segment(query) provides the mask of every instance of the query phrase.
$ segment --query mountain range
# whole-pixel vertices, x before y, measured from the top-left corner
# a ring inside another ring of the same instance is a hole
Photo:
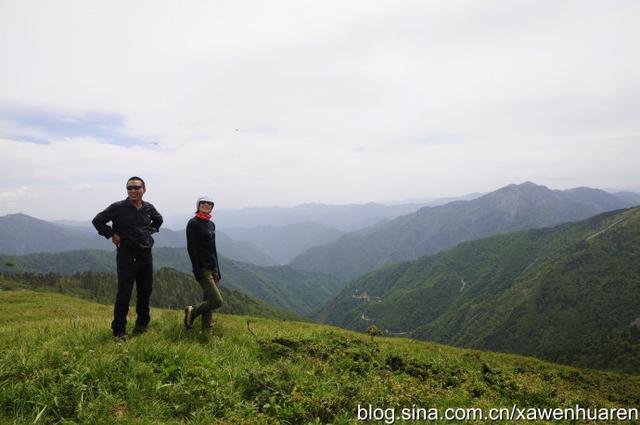
[[[33,253],[47,253],[81,249],[90,249],[113,250],[113,246],[110,240],[98,235],[90,223],[74,222],[64,222],[53,223],[23,214],[11,214],[0,217],[0,254],[21,255]],[[216,236],[218,251],[224,255],[238,261],[247,262],[262,266],[275,265],[276,261],[257,247],[249,243],[234,240],[218,230]],[[186,236],[184,230],[176,231],[162,227],[158,233],[153,236],[155,240],[155,247],[186,247]]]
[[[225,228],[225,233],[235,240],[244,242],[258,248],[263,252],[267,252],[278,264],[287,264],[296,256],[315,246],[325,245],[341,237],[345,232],[313,222],[305,222],[280,226],[266,226]]]
[[[462,346],[526,354],[568,364],[636,373],[640,372],[640,314],[636,307],[640,301],[640,252],[640,208],[629,208],[640,203],[640,195],[633,193],[610,193],[585,187],[561,191],[530,183],[508,186],[469,200],[457,200],[443,205],[427,206],[396,218],[385,218],[372,226],[345,234],[338,228],[311,222],[228,228],[234,239],[219,231],[218,240],[224,287],[242,292],[277,307],[333,324],[362,331],[374,324],[390,335],[402,335]],[[0,252],[61,251],[23,255],[0,255],[0,272],[58,273],[64,276],[54,284],[64,286],[68,276],[81,272],[94,273],[107,272],[113,281],[116,257],[111,242],[99,237],[91,227],[73,222],[52,223],[19,214],[0,217]],[[177,283],[164,291],[179,303],[194,283],[184,243],[184,231],[160,230],[154,252],[155,267],[163,269]],[[284,262],[308,247],[287,266],[263,267],[226,258],[229,253],[255,263],[268,264]],[[346,280],[357,278],[345,286]]]
[[[319,203],[308,203],[292,207],[254,207],[238,209],[214,209],[214,218],[216,223],[225,228],[238,227],[277,226],[284,226],[308,222],[313,222],[324,226],[338,229],[342,231],[352,231],[367,227],[386,219],[414,212],[423,206],[428,205],[428,202],[417,202],[388,205],[372,202],[364,204],[329,205]],[[172,228],[182,228],[188,218],[188,214],[170,215],[166,217],[166,224]]]
[[[524,229],[545,227],[561,223],[580,220],[604,212],[638,205],[640,201],[635,194],[612,194],[598,189],[578,188],[561,191],[527,182],[519,185],[512,184],[472,200],[451,202],[445,205],[434,207],[425,207],[413,213],[401,216],[376,226],[346,234],[334,242],[322,246],[314,247],[294,258],[290,263],[292,267],[302,270],[330,273],[345,279],[351,279],[382,266],[414,259],[452,247],[461,242],[481,238],[495,234]]]
[[[463,243],[452,249],[414,261],[397,264],[369,273],[353,281],[321,309],[316,318],[327,323],[358,330],[366,330],[372,323],[392,334],[431,340],[453,345],[519,353],[577,366],[617,370],[628,373],[640,374],[640,211],[639,207],[602,214],[577,223],[567,223],[553,227],[508,233]]]

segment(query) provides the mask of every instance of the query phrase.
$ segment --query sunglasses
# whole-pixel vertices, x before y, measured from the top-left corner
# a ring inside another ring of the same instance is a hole
[[[214,203],[212,202],[208,202],[204,201],[199,203],[201,204],[199,205],[205,204],[203,205],[208,205],[212,207],[214,206]]]
[[[126,189],[129,190],[139,190],[143,188],[143,186],[139,185],[129,185],[131,186],[126,186]]]

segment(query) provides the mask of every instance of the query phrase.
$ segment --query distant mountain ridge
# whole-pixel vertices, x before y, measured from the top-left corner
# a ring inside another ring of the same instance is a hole
[[[640,374],[640,246],[640,207],[601,214],[578,223],[568,223],[554,227],[503,234],[461,244],[452,249],[414,261],[397,264],[369,273],[352,282],[321,309],[316,318],[331,324],[363,331],[372,323],[393,334],[437,341],[453,345],[519,353],[577,366],[617,370],[630,373]]]
[[[309,203],[291,207],[256,207],[237,209],[215,209],[214,216],[217,224],[224,228],[241,227],[274,226],[285,226],[308,222],[312,222],[343,231],[352,231],[367,227],[383,220],[414,212],[429,203],[425,202],[407,203],[392,205],[371,202],[364,204],[330,205],[318,203]],[[166,218],[168,227],[177,228],[184,227],[185,215],[172,215]]]
[[[326,244],[334,241],[341,237],[345,232],[313,222],[306,222],[281,226],[261,226],[246,228],[237,227],[231,228],[225,228],[225,232],[235,240],[252,244],[263,252],[267,252],[278,264],[286,264],[297,255],[312,247]]]
[[[0,254],[19,255],[34,253],[61,252],[80,249],[92,249],[113,250],[112,242],[97,234],[90,223],[83,224],[76,222],[72,225],[67,222],[53,223],[23,214],[11,214],[0,217]],[[276,261],[257,247],[249,243],[236,241],[217,230],[217,245],[220,253],[238,261],[247,262],[263,266],[275,265]],[[176,231],[162,227],[159,233],[153,235],[155,242],[155,247],[186,247],[186,236],[184,230]]]
[[[470,201],[455,201],[442,206],[421,208],[417,212],[399,217],[375,227],[354,233],[349,233],[332,243],[311,249],[293,259],[289,265],[301,270],[331,273],[345,279],[350,279],[386,265],[414,259],[452,247],[463,241],[478,239],[495,234],[530,228],[537,228],[583,219],[603,212],[637,205],[627,197],[620,197],[598,189],[578,188],[564,191],[554,190],[529,182],[518,185],[512,184]]]

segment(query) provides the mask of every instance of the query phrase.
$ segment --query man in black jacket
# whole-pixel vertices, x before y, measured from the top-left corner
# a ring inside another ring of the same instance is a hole
[[[136,310],[137,318],[133,333],[140,334],[146,331],[150,320],[149,309],[149,301],[152,290],[153,277],[152,248],[154,241],[151,235],[159,231],[163,219],[152,204],[142,200],[146,188],[143,178],[135,176],[127,180],[127,199],[113,203],[104,210],[96,215],[92,222],[98,233],[106,238],[110,238],[117,249],[117,263],[118,287],[114,309],[114,319],[112,323],[113,334],[117,341],[125,341],[127,316],[134,282],[136,282],[137,296]],[[112,227],[108,226],[107,222],[112,222]]]

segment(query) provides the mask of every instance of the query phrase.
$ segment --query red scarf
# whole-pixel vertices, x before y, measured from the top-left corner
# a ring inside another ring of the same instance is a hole
[[[195,214],[196,217],[207,221],[210,221],[212,216],[209,214],[199,211]]]

